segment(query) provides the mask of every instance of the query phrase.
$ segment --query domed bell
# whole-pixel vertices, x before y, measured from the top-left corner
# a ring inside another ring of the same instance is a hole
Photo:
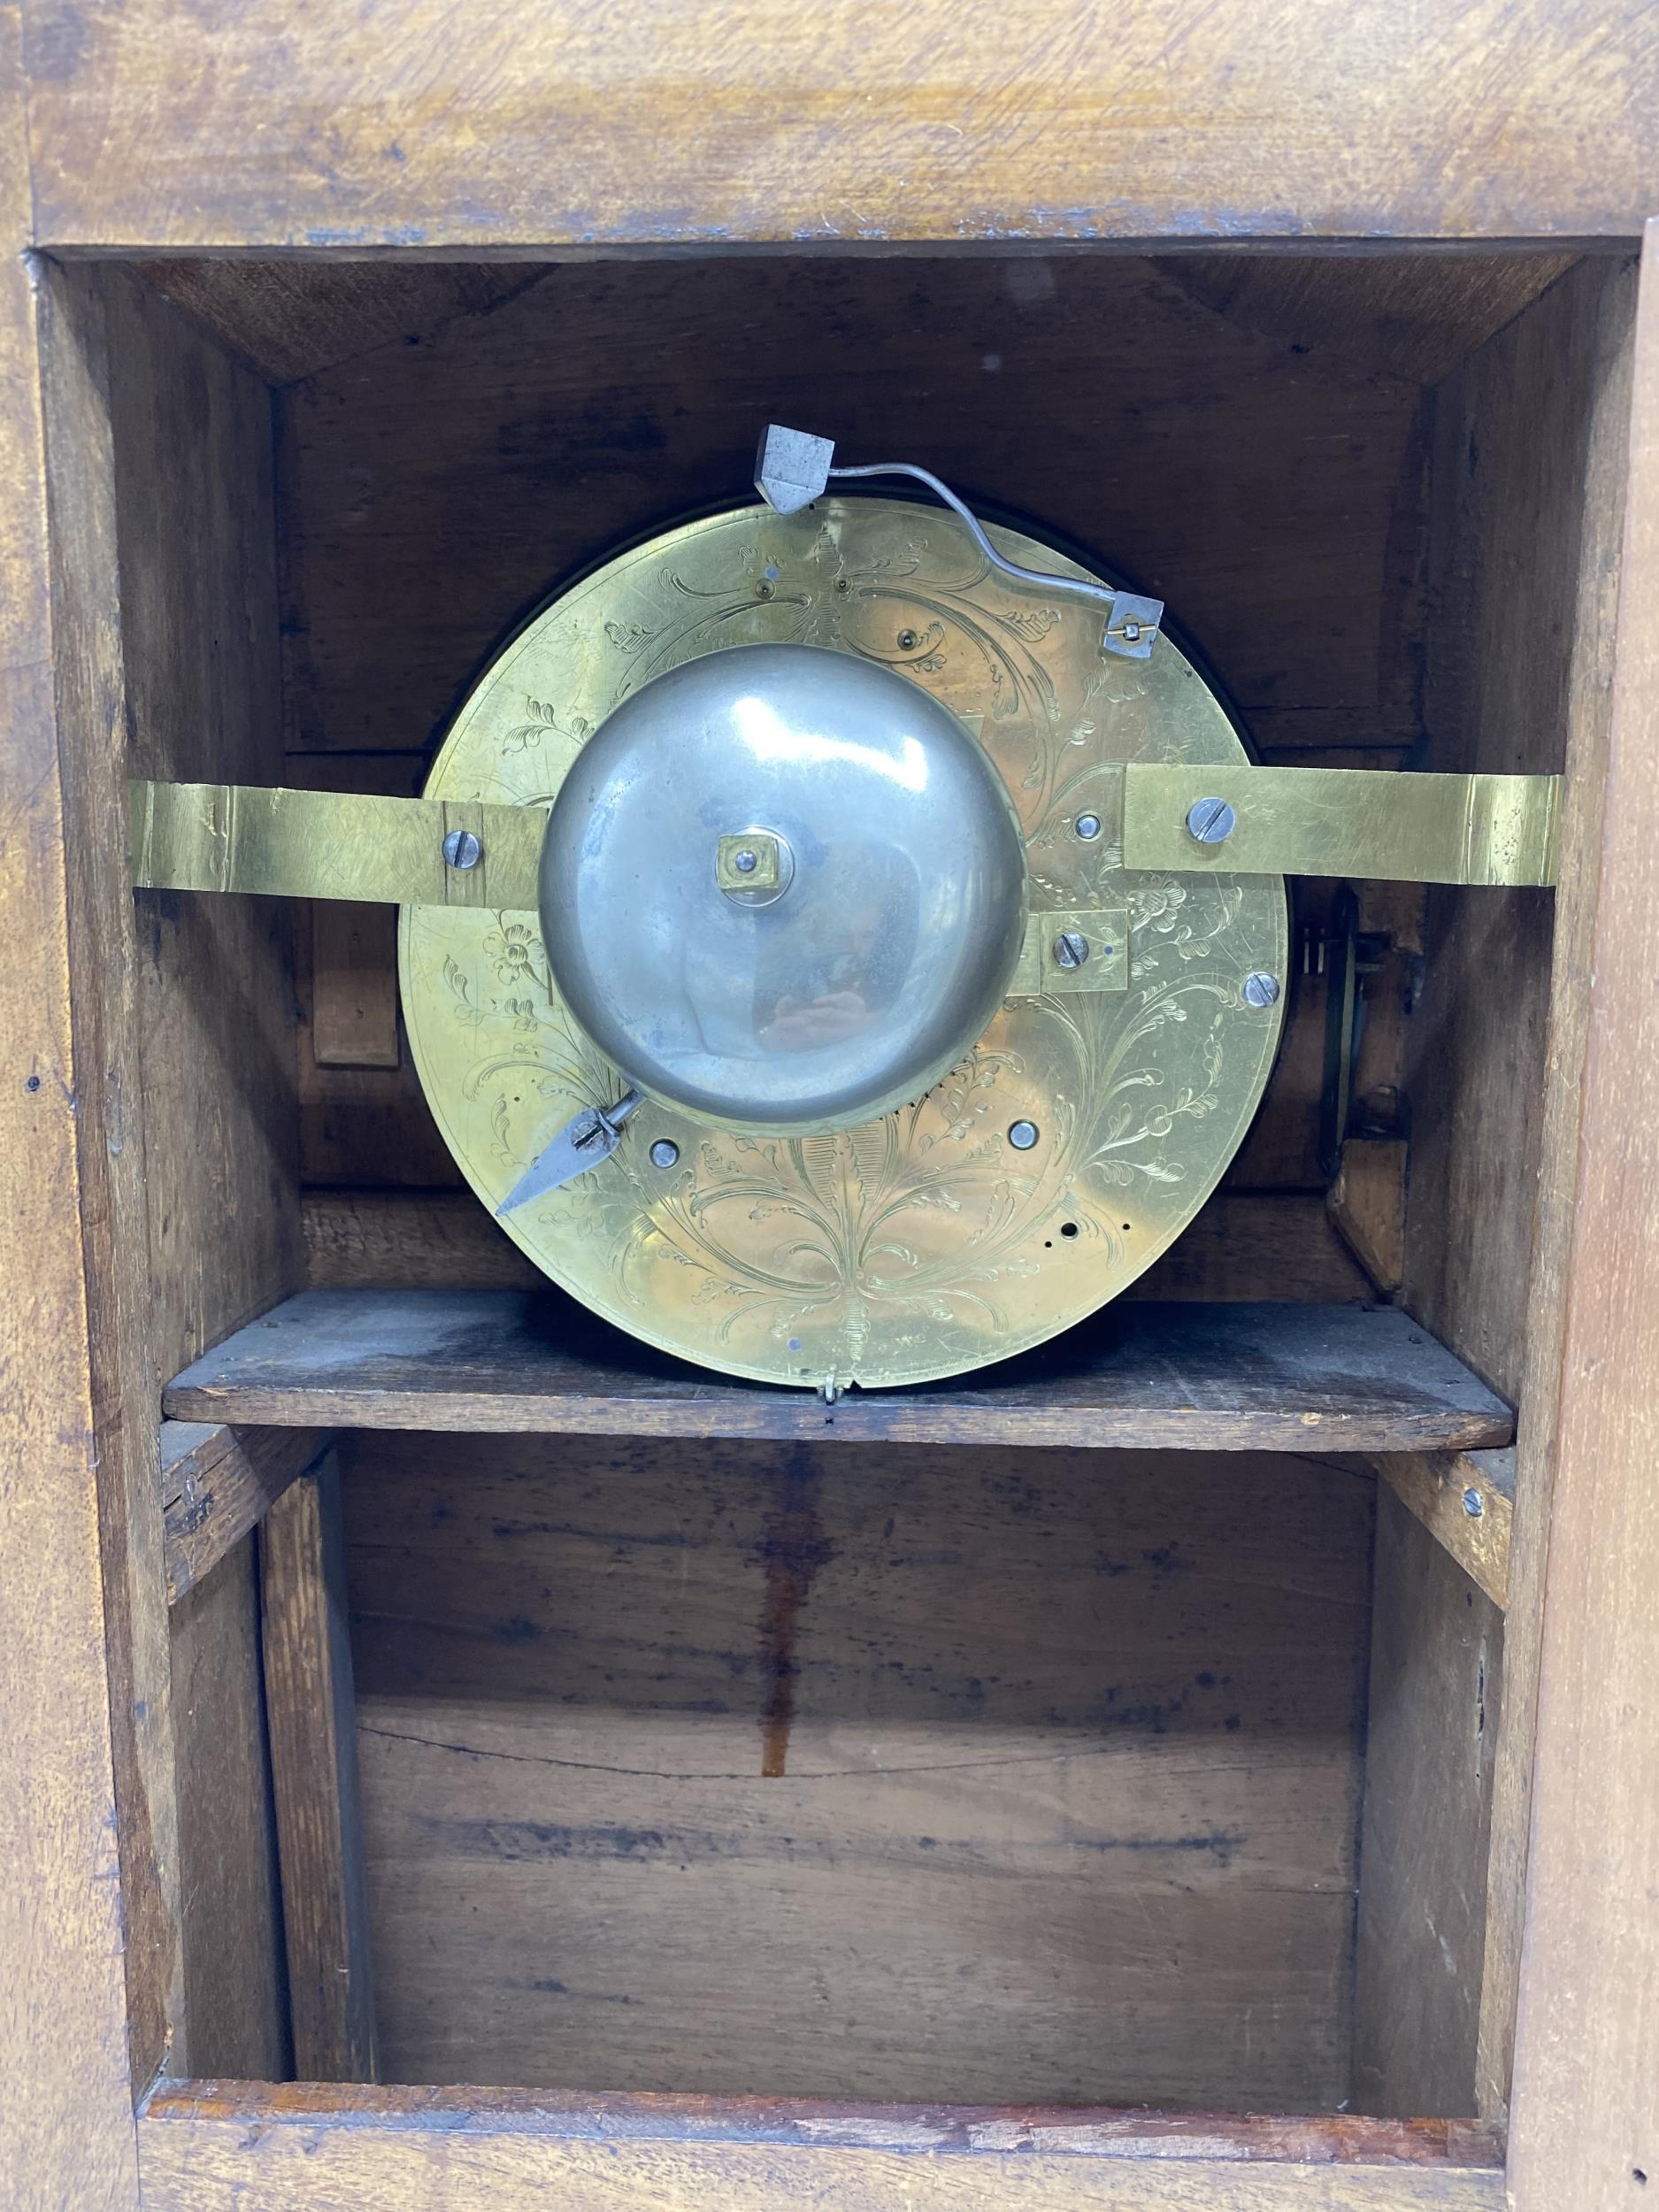
[[[600,1052],[647,1095],[721,1128],[796,1134],[854,1126],[926,1094],[981,1037],[1008,991],[1020,952],[1027,898],[1024,840],[1005,783],[977,739],[949,708],[892,670],[815,646],[783,643],[731,647],[669,671],[622,701],[580,751],[553,806],[540,865],[541,919],[551,973],[564,1003]]]

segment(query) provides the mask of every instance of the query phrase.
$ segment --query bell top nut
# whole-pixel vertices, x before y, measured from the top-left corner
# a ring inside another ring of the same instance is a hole
[[[716,887],[728,896],[750,904],[770,903],[787,888],[794,874],[793,857],[784,840],[776,833],[757,829],[721,836],[717,844],[715,868]]]

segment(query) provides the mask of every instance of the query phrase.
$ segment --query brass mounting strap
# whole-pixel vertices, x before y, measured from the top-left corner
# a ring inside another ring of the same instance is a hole
[[[1122,862],[1129,870],[1199,874],[1279,874],[1491,886],[1548,886],[1557,876],[1560,777],[1133,763],[1122,767]],[[547,808],[238,786],[134,782],[130,787],[132,877],[137,887],[534,911]],[[1018,988],[1095,990],[1126,988],[1125,933],[1112,915],[1108,961],[1065,972],[1047,957],[1051,933],[1073,926],[1062,915],[1033,916]],[[1187,818],[1199,806],[1232,824],[1214,842],[1196,836]],[[1098,934],[1107,918],[1096,910],[1073,918],[1077,928]]]
[[[241,892],[295,897],[530,910],[536,909],[538,869],[548,810],[542,806],[490,804],[242,786],[134,782],[129,788],[133,882],[142,887]]]
[[[1123,859],[1128,869],[1219,874],[1261,873],[1486,886],[1539,887],[1555,883],[1558,859],[1560,777],[1543,775],[1455,774],[1314,768],[1131,764],[1124,770]],[[1188,813],[1203,801],[1220,801],[1237,818],[1232,829],[1215,842],[1203,842],[1188,826]]]

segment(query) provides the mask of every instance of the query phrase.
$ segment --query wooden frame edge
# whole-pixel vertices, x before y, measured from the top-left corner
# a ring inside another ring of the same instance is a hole
[[[1652,1480],[1655,1426],[1652,1380],[1659,1363],[1659,1256],[1651,1159],[1659,1110],[1654,976],[1659,963],[1659,917],[1652,896],[1659,810],[1650,763],[1659,706],[1659,216],[1647,225],[1637,305],[1628,477],[1605,810],[1601,830],[1571,1248],[1565,1271],[1554,1489],[1545,1574],[1516,2046],[1513,2201],[1518,2212],[1636,2204],[1659,2173],[1659,1495]]]
[[[363,2211],[502,2212],[554,2188],[563,2212],[612,2212],[629,2203],[756,2212],[791,2200],[842,2212],[902,2201],[911,2212],[1497,2212],[1504,2194],[1500,2139],[1479,2123],[1019,2108],[866,2106],[790,2100],[549,2093],[189,2081],[161,2084],[139,2116],[144,2212],[206,2212],[256,2200],[263,2212],[304,2212],[319,2202],[351,2201]]]

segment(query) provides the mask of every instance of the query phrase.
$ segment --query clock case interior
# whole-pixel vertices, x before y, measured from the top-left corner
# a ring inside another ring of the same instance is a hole
[[[1506,1681],[1504,1615],[1360,1462],[1311,1455],[1007,1448],[709,1441],[689,1415],[677,1437],[347,1432],[339,1440],[376,2020],[387,2080],[1458,2116],[1501,2100],[1508,2023],[1480,2020],[1502,1979],[1502,1869],[1487,1851]],[[73,260],[46,271],[60,629],[86,651],[86,788],[137,775],[416,794],[452,714],[501,640],[557,586],[628,541],[739,495],[759,422],[810,423],[863,455],[914,455],[988,511],[1017,513],[1168,604],[1267,763],[1555,772],[1594,733],[1617,567],[1621,352],[1634,285],[1624,254],[1123,252],[1094,249],[672,255],[519,261]],[[143,1203],[121,1233],[145,1250],[154,1384],[296,1289],[513,1288],[534,1277],[457,1179],[400,1035],[391,911],[126,891],[113,874],[83,911],[131,913]],[[1204,1214],[1131,1294],[1162,1301],[1395,1302],[1513,1404],[1529,1386],[1535,1211],[1552,1019],[1553,894],[1356,886],[1366,1007],[1340,1159],[1328,1149],[1326,1011],[1344,887],[1296,883],[1286,1040],[1261,1114]],[[249,1536],[173,1609],[171,1667],[195,2072],[280,2078],[294,2061]],[[1555,984],[1557,1042],[1578,979]]]

